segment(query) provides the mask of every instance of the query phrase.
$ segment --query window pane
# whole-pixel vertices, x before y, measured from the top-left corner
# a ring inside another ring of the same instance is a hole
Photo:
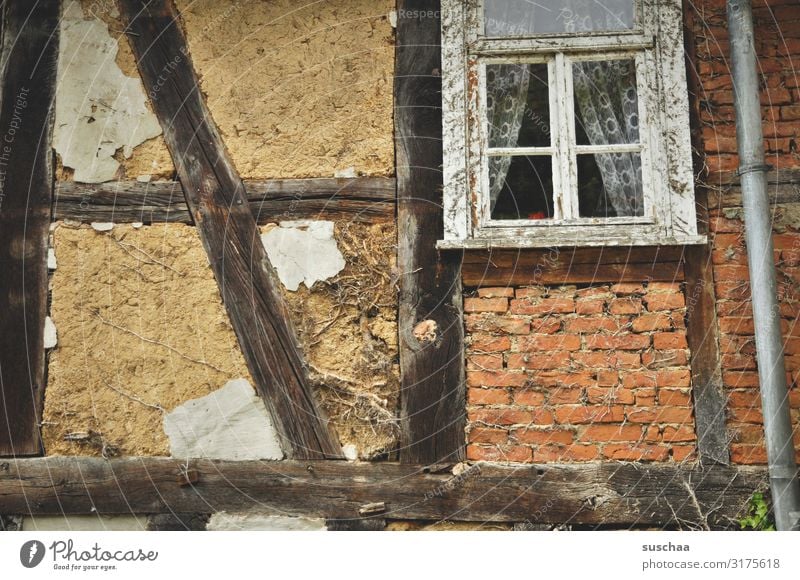
[[[634,0],[484,0],[484,17],[485,35],[493,37],[507,37],[546,34],[628,30],[633,28],[635,20]]]
[[[550,145],[550,124],[548,71],[546,63],[538,64],[491,64],[486,66],[487,83],[487,115],[489,146],[493,148],[526,147],[546,147]]]
[[[491,218],[495,220],[520,219],[544,219],[553,217],[552,157],[548,155],[541,156],[519,156],[489,157]]]
[[[599,61],[577,62],[573,64],[573,79],[576,138],[578,145],[632,144],[639,143],[639,117],[635,62],[631,60],[613,60],[609,61]]]
[[[639,153],[608,153],[606,154],[586,154],[577,156],[578,189],[579,199],[579,217],[638,217],[644,215],[641,156]]]

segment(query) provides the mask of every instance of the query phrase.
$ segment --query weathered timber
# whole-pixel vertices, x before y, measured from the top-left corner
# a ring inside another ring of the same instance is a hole
[[[2,49],[2,91],[0,117],[0,254],[0,455],[27,456],[41,453],[40,421],[45,379],[44,327],[47,309],[48,276],[46,262],[53,173],[53,161],[50,148],[52,133],[52,114],[55,91],[59,33],[59,1],[44,0],[39,2],[3,2],[0,8],[0,45]]]
[[[698,453],[701,462],[728,464],[730,460],[728,435],[725,422],[726,416],[726,399],[722,381],[721,358],[710,242],[703,245],[686,247],[686,284],[685,291],[687,307],[687,338],[691,359],[692,390]],[[684,39],[691,122],[695,172],[699,174],[706,165],[701,153],[704,149],[700,118],[700,105],[702,85],[697,73],[698,63],[696,55],[694,30],[697,16],[692,7],[684,4]],[[695,192],[699,232],[705,235],[708,230],[708,189],[701,183],[696,183]]]
[[[365,518],[361,519],[327,519],[326,526],[329,531],[383,531],[386,527],[386,520],[382,518]]]
[[[385,519],[404,519],[638,526],[666,526],[670,525],[728,527],[735,523],[754,491],[766,489],[766,468],[713,466],[702,468],[675,465],[607,462],[579,464],[547,464],[510,467],[480,464],[470,470],[470,477],[456,478],[447,470],[433,473],[418,466],[393,463],[352,464],[330,461],[232,462],[192,459],[188,467],[199,475],[193,485],[183,485],[180,476],[186,462],[169,458],[123,458],[119,459],[51,457],[0,462],[0,511],[7,514],[68,514],[87,513],[112,514],[201,513],[245,510],[257,505],[280,514],[338,519],[362,519],[359,511],[363,505],[385,503]]]
[[[165,513],[163,514],[155,514],[148,517],[146,528],[149,531],[205,531],[210,517],[209,514],[185,514]]]
[[[264,180],[245,180],[244,185],[250,209],[259,224],[284,220],[311,219],[337,219],[367,223],[395,219],[396,185],[394,178],[361,177],[357,178],[327,178]],[[158,181],[146,183],[134,181],[123,181],[98,184],[85,184],[62,180],[56,184],[53,212],[55,220],[70,219],[88,223],[93,221],[122,223],[141,222],[146,224],[166,222],[193,223],[179,181]]]
[[[398,195],[398,267],[400,271],[399,330],[401,381],[401,437],[400,460],[405,463],[429,464],[444,461],[456,461],[464,457],[465,397],[460,256],[460,252],[438,253],[436,243],[443,235],[442,186],[442,141],[440,21],[438,17],[416,18],[398,18],[396,45],[396,61],[394,93],[396,166]],[[439,15],[439,0],[399,0],[398,12]],[[433,331],[423,337],[415,331],[421,323]]]
[[[183,188],[186,201],[215,275],[223,299],[252,377],[272,416],[284,450],[290,458],[340,458],[341,449],[329,423],[314,399],[287,307],[281,296],[277,279],[261,242],[256,222],[247,202],[242,181],[228,156],[215,124],[204,102],[174,7],[170,0],[121,0],[120,6],[126,21],[128,34],[147,93],[157,93],[151,104],[163,128],[165,140]]]
[[[800,170],[796,169],[771,171],[767,173],[767,190],[771,204],[789,204],[800,203]],[[722,183],[704,183],[709,190],[708,209],[734,208],[742,207],[742,194],[740,184],[738,180]]]
[[[463,260],[462,277],[465,286],[518,286],[542,284],[576,284],[657,281],[682,281],[684,277],[683,254],[685,248],[672,246],[662,247],[568,248],[482,251],[466,252]]]

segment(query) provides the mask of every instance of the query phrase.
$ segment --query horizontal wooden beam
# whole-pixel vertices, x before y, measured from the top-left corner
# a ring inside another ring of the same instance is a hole
[[[568,248],[476,251],[465,252],[462,268],[462,277],[465,286],[515,286],[545,284],[576,284],[656,281],[680,281],[684,280],[683,247],[675,246],[659,247]]]
[[[331,461],[238,462],[203,460],[182,461],[169,458],[124,458],[52,457],[0,462],[0,514],[113,514],[202,513],[257,509],[274,510],[282,514],[345,519],[370,518],[513,522],[630,526],[734,527],[752,492],[765,489],[767,474],[765,468],[713,466],[702,469],[698,467],[610,462],[578,464],[548,464],[508,467],[476,463],[455,477],[448,466],[430,467],[392,463],[351,463]]]
[[[767,172],[767,190],[771,204],[779,204],[800,203],[800,170],[781,170]],[[734,181],[729,183],[708,183],[702,184],[709,189],[708,209],[742,207],[742,193],[739,181]]]
[[[361,222],[371,222],[394,219],[396,195],[395,179],[383,177],[362,177],[358,178],[326,178],[259,180],[245,180],[244,184],[250,209],[260,224],[282,220],[311,219],[338,219]],[[60,181],[55,184],[54,220],[70,219],[85,222],[107,222],[124,223],[141,222],[146,224],[166,222],[193,223],[179,181],[157,181],[153,182],[123,181],[94,184]]]

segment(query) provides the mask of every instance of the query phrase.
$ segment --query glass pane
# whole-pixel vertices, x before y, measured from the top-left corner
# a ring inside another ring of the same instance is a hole
[[[640,153],[605,153],[596,155],[586,154],[577,156],[577,166],[579,205],[579,217],[638,217],[644,215],[641,157]]]
[[[484,0],[484,21],[485,35],[492,37],[507,37],[549,34],[628,30],[634,27],[635,19],[634,0]]]
[[[541,156],[498,156],[489,158],[491,218],[495,220],[522,219],[544,219],[553,217],[552,157],[548,155]]]
[[[635,62],[630,60],[577,62],[573,64],[573,79],[576,137],[577,145],[634,144],[639,142],[639,117]]]
[[[487,115],[489,146],[493,148],[526,147],[546,147],[550,145],[550,121],[548,76],[547,63],[538,64],[491,64],[486,66],[487,104]]]

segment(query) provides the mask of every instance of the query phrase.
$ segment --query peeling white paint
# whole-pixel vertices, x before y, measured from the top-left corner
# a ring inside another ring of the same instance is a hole
[[[113,157],[119,148],[128,159],[137,145],[162,133],[155,115],[146,106],[147,101],[140,79],[127,77],[118,66],[115,59],[119,48],[117,40],[110,36],[106,24],[94,17],[85,19],[79,2],[68,2],[65,7],[61,26],[54,146],[64,165],[74,169],[74,179],[80,182],[97,183],[116,179],[119,164]]]
[[[163,421],[164,429],[170,443],[171,456],[178,458],[201,458],[237,460],[284,459],[277,435],[263,402],[246,379],[236,379],[229,382],[222,388],[204,397],[188,401],[165,416]]]
[[[113,230],[114,224],[111,222],[91,222],[91,227],[96,231],[101,232],[105,232]]]
[[[148,174],[144,174],[136,177],[136,181],[142,183],[148,183],[152,180],[152,175]]]
[[[397,27],[397,11],[395,10],[391,10],[388,15],[388,17],[389,23],[391,27],[396,29]]]
[[[51,317],[47,316],[45,319],[44,332],[44,341],[43,339],[45,349],[51,349],[57,347],[57,330],[55,325]]]
[[[132,222],[131,225],[134,229],[139,229],[144,226],[143,222]]]
[[[339,178],[354,178],[358,176],[356,172],[355,167],[351,166],[344,169],[335,171],[334,177]]]
[[[324,519],[314,518],[279,516],[254,513],[235,513],[219,512],[212,515],[207,526],[207,531],[323,531],[327,530]]]
[[[90,515],[70,515],[68,516],[46,516],[24,517],[22,523],[22,531],[146,531],[147,518],[130,515],[108,516]]]
[[[310,290],[317,281],[325,280],[335,276],[344,269],[346,263],[334,237],[334,223],[330,221],[288,221],[268,230],[261,237],[271,263],[275,268],[282,283],[289,291],[296,291],[302,281]]]

